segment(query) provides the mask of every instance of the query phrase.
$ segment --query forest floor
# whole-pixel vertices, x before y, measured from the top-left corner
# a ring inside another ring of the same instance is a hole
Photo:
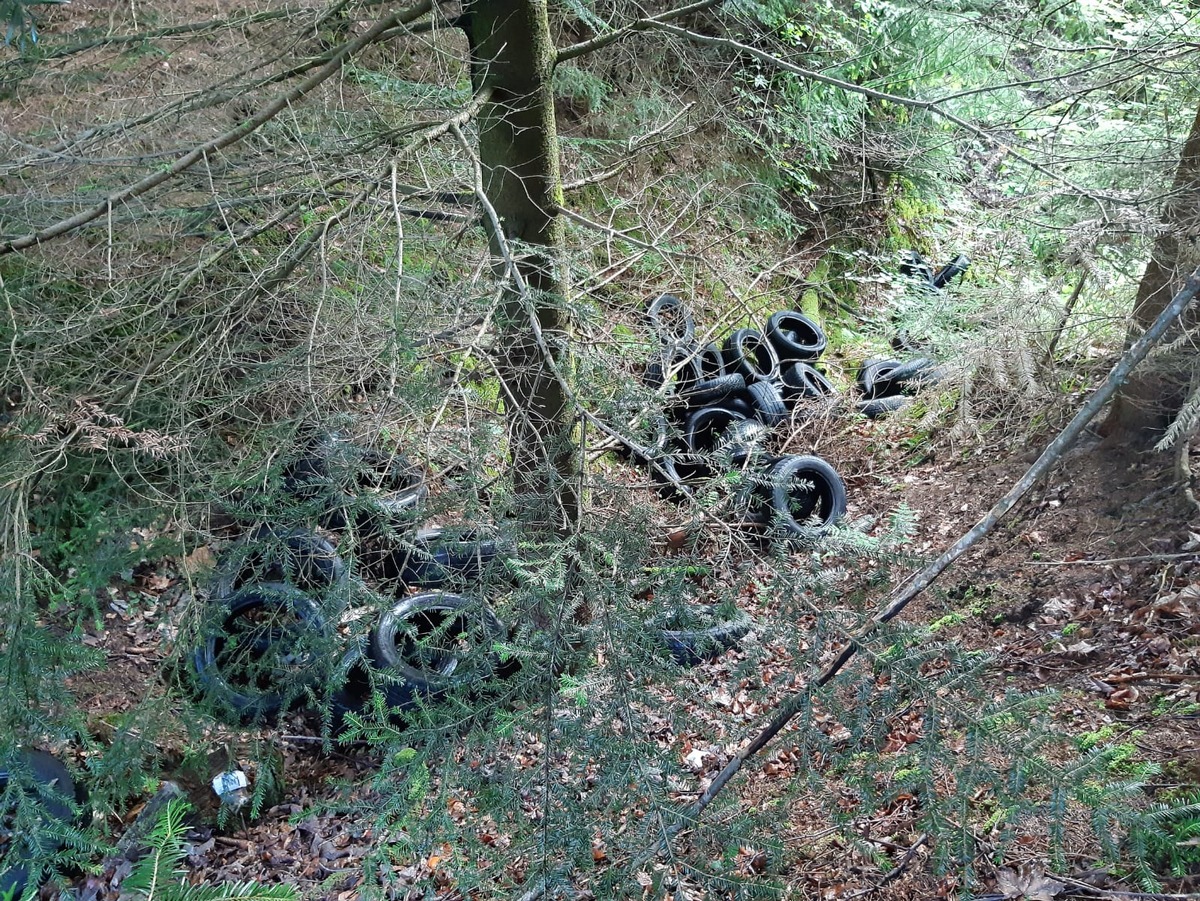
[[[1162,784],[1195,785],[1200,781],[1200,596],[1200,516],[1183,496],[1165,459],[1102,449],[1094,445],[1076,448],[991,536],[945,574],[937,591],[929,591],[904,612],[907,621],[928,624],[957,612],[949,632],[965,649],[986,651],[996,659],[985,675],[985,692],[1055,690],[1054,727],[1070,737],[1103,731],[1137,746],[1137,758],[1160,766]],[[335,813],[321,812],[323,801],[346,800],[345,783],[366,785],[380,760],[366,747],[323,753],[310,720],[296,717],[263,734],[284,754],[285,798],[254,823],[197,829],[188,861],[191,879],[286,881],[325,897],[352,901],[363,876],[358,864],[371,849],[371,828]],[[979,447],[965,454],[923,452],[920,463],[904,445],[904,423],[845,422],[836,429],[838,454],[828,454],[848,478],[850,519],[885,514],[902,501],[919,514],[912,547],[925,559],[934,556],[967,530],[1026,468],[1038,444]],[[917,809],[898,803],[874,824],[881,851],[898,866],[894,874],[839,841],[813,844],[811,824],[824,822],[819,811],[793,800],[792,835],[780,837],[784,847],[815,848],[792,863],[787,882],[798,897],[952,898],[960,887],[953,876],[937,876],[916,828]],[[182,560],[165,559],[139,573],[127,592],[139,600],[126,604],[118,593],[107,615],[106,628],[85,639],[106,654],[108,666],[76,676],[70,686],[97,721],[137,705],[164,661],[159,621],[186,593]],[[750,809],[769,803],[793,766],[786,734],[730,790]],[[1131,887],[1097,875],[1095,841],[1086,822],[1069,823],[1064,844],[1072,876],[1091,880],[1096,893]],[[394,897],[456,897],[452,882],[439,883],[437,855],[422,854],[398,869]],[[708,687],[714,724],[735,709],[737,689],[729,680],[736,649],[688,674]],[[114,864],[79,887],[80,899],[116,898],[123,865]],[[1027,865],[1034,881],[1047,862],[1044,840],[1006,851],[1008,868]],[[195,803],[212,813],[211,789],[176,773]],[[739,601],[754,618],[766,621],[774,614],[751,596]],[[904,719],[893,727],[897,750],[917,737]],[[1195,880],[1166,880],[1169,891],[1196,891]],[[716,753],[696,773],[711,778],[722,761]],[[680,884],[676,899],[710,897]],[[984,879],[1001,896],[1012,886],[995,884],[999,867]],[[752,876],[756,850],[745,848],[745,875]],[[770,709],[751,711],[765,724]]]
[[[985,540],[904,613],[905,621],[928,624],[959,613],[942,634],[995,656],[987,687],[993,691],[1057,689],[1054,719],[1064,734],[1074,736],[1104,730],[1134,743],[1140,758],[1160,765],[1165,782],[1200,785],[1200,617],[1200,515],[1176,484],[1170,459],[1099,448],[1088,438]],[[296,884],[314,897],[355,900],[363,878],[361,864],[375,838],[367,826],[326,811],[324,801],[345,795],[345,784],[365,786],[380,761],[369,751],[352,748],[325,753],[303,721],[290,719],[266,736],[284,754],[284,798],[254,823],[199,827],[190,834],[189,880],[218,882],[249,879]],[[941,437],[912,450],[905,420],[876,423],[846,419],[795,437],[793,447],[825,455],[847,479],[850,521],[885,516],[902,501],[918,515],[911,551],[929,560],[963,534],[1024,471],[1050,435],[1013,439],[994,434],[968,446]],[[163,668],[166,648],[159,626],[190,594],[190,573],[221,551],[215,544],[183,559],[156,560],[114,592],[103,626],[83,639],[105,655],[106,666],[73,677],[69,685],[99,732],[118,715],[136,707]],[[847,844],[826,844],[793,864],[785,879],[795,897],[908,899],[955,896],[961,886],[934,871],[930,849],[915,829],[916,810],[901,803],[877,826],[878,848],[896,867],[891,872]],[[166,96],[221,61],[228,50],[197,37],[167,63],[148,56],[134,62],[117,92],[96,91],[83,100],[62,93],[13,109],[7,126],[22,133],[33,123],[114,119],[121,103],[150,91]],[[435,854],[424,853],[394,869],[394,897],[457,896]],[[786,777],[790,765],[785,738],[729,790],[748,808],[769,803],[775,789],[760,773]],[[117,7],[106,0],[77,0],[48,14],[42,33],[66,33],[81,24],[104,25]],[[1124,887],[1096,877],[1085,823],[1066,839],[1071,874],[1101,893]],[[731,653],[688,676],[711,688],[713,721],[729,714]],[[116,899],[129,863],[113,860],[100,875],[81,878],[70,896],[87,901]],[[229,3],[177,0],[160,5],[159,12],[185,22],[231,12]],[[813,844],[806,824],[824,820],[800,802],[790,812],[794,833],[780,838],[801,848]],[[1045,842],[1008,852],[1009,867],[1045,865]],[[210,788],[172,772],[207,814],[213,809]],[[997,883],[998,868],[981,867],[981,879],[999,896],[1015,897],[1010,883]],[[743,606],[757,620],[773,616],[753,596]],[[1165,880],[1169,892],[1198,891],[1195,881]],[[136,805],[123,822],[110,821],[114,840],[140,812]],[[745,875],[757,873],[758,855],[751,847],[745,850]],[[712,777],[716,755],[698,767],[698,775]],[[680,885],[676,899],[705,897]],[[895,742],[913,740],[898,722]]]

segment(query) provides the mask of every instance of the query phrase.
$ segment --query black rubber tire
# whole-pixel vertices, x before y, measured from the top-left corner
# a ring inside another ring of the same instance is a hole
[[[499,545],[496,539],[484,537],[480,531],[472,528],[452,529],[438,527],[421,530],[392,550],[377,568],[377,578],[383,581],[400,583],[407,587],[436,588],[449,583],[465,584],[479,579],[487,566],[499,553]]]
[[[738,643],[751,630],[752,622],[749,616],[739,610],[735,618],[716,622],[710,628],[699,630],[672,628],[678,618],[671,614],[655,622],[663,643],[676,663],[681,666],[690,667],[715,659]],[[715,608],[710,605],[699,605],[699,609],[710,614]]]
[[[714,342],[709,342],[698,352],[698,359],[704,380],[714,379],[727,374],[725,368],[723,355],[720,346]]]
[[[783,367],[781,393],[785,401],[791,403],[801,399],[813,399],[834,398],[837,394],[836,388],[825,375],[809,363],[798,362]]]
[[[933,285],[934,272],[932,267],[919,252],[910,249],[902,252],[899,268],[900,274],[929,286]]]
[[[779,360],[774,348],[762,333],[756,329],[748,328],[741,328],[730,334],[726,339],[723,346],[723,355],[726,371],[739,373],[750,383],[757,381],[777,381],[780,374]]]
[[[788,408],[778,388],[771,382],[759,381],[751,383],[747,386],[746,391],[755,410],[755,417],[760,421],[769,426],[774,426],[788,419]]]
[[[903,408],[912,402],[912,398],[904,395],[895,395],[882,398],[859,402],[856,411],[872,420],[886,416]]]
[[[489,645],[506,638],[508,632],[489,607],[480,601],[447,592],[431,591],[402,598],[382,615],[370,638],[369,654],[375,665],[397,677],[397,682],[385,690],[389,706],[402,710],[411,708],[420,700],[434,700],[454,688],[465,687],[492,677],[499,663]],[[472,640],[477,645],[485,645],[489,650],[469,653],[471,666],[464,667],[464,656],[442,649],[422,649],[417,642],[422,638],[446,629],[447,620],[455,630],[454,638],[461,638],[467,627],[473,631]]]
[[[739,374],[730,374],[700,381],[680,391],[680,397],[685,406],[693,408],[709,405],[716,404],[746,388],[745,378]]]
[[[697,410],[688,416],[683,429],[683,440],[688,450],[696,454],[707,454],[717,449],[720,437],[730,425],[746,418],[739,413],[722,406],[708,406]]]
[[[72,777],[64,765],[51,754],[36,749],[18,751],[22,759],[20,764],[38,788],[30,788],[29,795],[41,810],[45,818],[67,826],[74,824],[75,816],[72,804],[78,800],[79,792]],[[32,849],[22,848],[10,851],[5,863],[6,868],[0,875],[0,898],[11,892],[14,899],[18,899],[26,889],[30,876],[28,864],[32,857]],[[62,847],[63,842],[44,835],[45,841],[39,841],[42,854],[49,854]],[[6,789],[11,778],[8,770],[0,768],[0,793]],[[0,820],[8,818],[6,812],[1,812]]]
[[[388,454],[350,442],[335,433],[320,436],[302,457],[285,469],[284,488],[301,500],[319,505],[318,523],[323,527],[337,532],[353,523],[361,527],[380,517],[391,519],[407,516],[429,494],[422,469],[401,453]]]
[[[768,320],[765,333],[776,352],[781,364],[817,359],[825,351],[827,344],[826,334],[818,323],[798,311],[785,310],[774,313]]]
[[[192,655],[193,667],[202,694],[242,724],[274,720],[286,704],[298,698],[294,688],[315,685],[319,678],[317,670],[318,647],[313,643],[329,639],[329,631],[313,598],[294,587],[279,582],[245,586],[222,602],[225,608],[221,621],[209,628]],[[238,652],[238,640],[230,641],[231,627],[247,615],[258,611],[285,612],[290,621],[283,627],[271,624],[257,627],[258,634],[250,633],[251,642],[244,652],[254,656],[256,665],[272,646],[285,640],[289,632],[300,637],[287,651],[285,658],[300,650],[299,666],[288,660],[287,686],[279,685],[279,674],[262,669],[254,673],[255,685],[239,685],[236,680],[243,674],[230,672],[232,662],[225,655],[226,651]],[[267,685],[256,684],[261,680],[268,681]]]
[[[908,392],[915,391],[924,386],[934,384],[945,377],[944,369],[934,360],[927,358],[917,358],[903,363],[891,371],[887,376],[887,380],[899,386],[902,391]]]
[[[372,701],[376,684],[375,675],[366,651],[365,642],[361,640],[352,645],[343,655],[333,673],[334,687],[329,694],[329,736],[338,740],[344,736],[348,726],[347,719],[349,714],[360,715],[366,712]]]
[[[225,601],[245,585],[264,583],[285,583],[314,596],[335,595],[346,584],[347,574],[343,561],[331,543],[313,531],[261,525],[243,540],[221,554],[209,585],[209,596],[214,601]]]
[[[689,345],[672,345],[664,348],[648,362],[644,376],[644,385],[655,390],[661,389],[671,380],[680,392],[686,390],[691,386],[705,380],[695,348]]]
[[[769,436],[771,430],[769,426],[758,420],[747,419],[733,422],[725,430],[719,439],[718,452],[728,459],[730,468],[742,469],[755,462],[765,453],[765,443]]]
[[[824,459],[814,456],[788,456],[779,460],[771,467],[768,476],[771,486],[771,509],[773,526],[782,530],[789,539],[800,541],[811,541],[820,537],[845,514],[847,505],[846,489],[843,481],[834,468]],[[816,525],[808,524],[815,515]]]
[[[648,323],[664,345],[673,345],[688,344],[694,340],[695,328],[693,317],[687,304],[680,298],[672,294],[664,293],[648,302],[646,313]]]
[[[969,267],[971,262],[967,255],[959,254],[954,257],[951,262],[937,270],[931,278],[932,285],[936,288],[944,288],[952,279],[965,273]]]
[[[856,376],[856,383],[864,399],[870,400],[893,395],[900,393],[900,385],[891,382],[891,374],[902,365],[902,361],[893,359],[877,359],[873,358],[864,361]]]

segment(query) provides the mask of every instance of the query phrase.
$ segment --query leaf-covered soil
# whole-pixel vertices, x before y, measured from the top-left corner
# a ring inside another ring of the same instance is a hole
[[[991,692],[1056,690],[1052,719],[1065,736],[1079,736],[1109,728],[1136,745],[1139,759],[1160,764],[1160,782],[1194,786],[1200,777],[1200,644],[1200,538],[1192,530],[1198,514],[1183,497],[1166,459],[1106,450],[1094,445],[1077,448],[992,535],[904,613],[910,623],[939,623],[965,646],[995,655],[984,679]],[[371,800],[368,777],[380,762],[367,748],[353,746],[323,754],[313,721],[293,717],[266,735],[283,754],[283,797],[256,822],[211,826],[215,798],[195,768],[165,768],[210,819],[191,834],[189,879],[219,881],[253,879],[291,882],[329,897],[352,899],[363,877],[360,864],[376,838],[369,827],[345,815],[322,812],[324,801]],[[963,533],[1025,469],[1036,444],[992,446],[957,455],[944,450],[918,463],[901,447],[909,426],[899,422],[840,424],[826,452],[848,477],[851,521],[891,511],[901,501],[919,514],[913,547],[927,559]],[[792,858],[785,879],[798,896],[853,897],[860,893],[891,898],[955,896],[956,878],[935,875],[928,844],[917,831],[915,802],[902,796],[861,831],[876,858],[832,835],[823,812],[791,797],[790,826],[779,841]],[[107,666],[75,677],[70,685],[98,724],[141,701],[156,678],[167,643],[157,625],[167,612],[190,597],[182,560],[167,559],[148,567],[112,597],[104,629],[84,639],[106,654]],[[701,789],[729,758],[724,725],[765,724],[774,711],[760,699],[751,702],[733,675],[743,648],[679,675],[702,684],[700,721],[712,724],[710,734],[674,735],[663,718],[660,743],[674,749]],[[763,809],[784,792],[797,765],[794,736],[785,732],[727,789],[745,810]],[[425,850],[396,865],[392,874],[399,895],[456,897],[445,863],[454,848]],[[1003,895],[1007,885],[1047,865],[1045,835],[1007,847],[1004,868],[981,861],[979,873]],[[1067,874],[1108,890],[1120,885],[1096,872],[1100,861],[1088,823],[1067,821]],[[113,864],[78,888],[88,898],[116,898],[127,865]],[[921,735],[920,714],[898,717],[881,752],[900,753]],[[764,671],[783,691],[804,681],[788,660],[767,656]],[[764,850],[748,846],[738,854],[739,875],[749,878],[772,867]],[[522,879],[523,861],[505,859],[502,836],[496,838],[497,859],[515,885]],[[751,595],[739,602],[759,623],[769,623],[776,614]],[[676,897],[705,897],[680,877]],[[463,796],[454,819],[471,817],[472,800]],[[665,707],[674,701],[671,684],[658,686]],[[1165,883],[1178,891],[1195,890],[1186,880]],[[186,565],[204,563],[203,548]],[[1066,882],[1060,892],[1083,890]],[[115,838],[124,824],[110,822]]]

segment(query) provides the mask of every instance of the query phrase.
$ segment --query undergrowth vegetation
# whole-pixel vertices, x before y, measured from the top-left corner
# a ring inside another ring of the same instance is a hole
[[[557,66],[554,87],[562,147],[574,421],[585,510],[573,533],[551,542],[535,531],[510,467],[506,420],[524,399],[506,396],[496,368],[505,279],[480,228],[473,157],[442,127],[472,105],[467,42],[439,11],[428,33],[373,45],[254,134],[66,236],[0,258],[0,673],[0,747],[9,766],[24,746],[66,748],[96,814],[46,841],[6,842],[8,866],[27,858],[64,880],[110,855],[111,823],[153,792],[166,769],[212,778],[209,755],[219,749],[257,776],[248,806],[211,815],[224,826],[264,815],[289,787],[267,717],[245,724],[206,694],[194,661],[213,629],[212,588],[224,562],[264,526],[329,534],[349,576],[317,597],[330,629],[304,648],[315,678],[290,682],[284,723],[337,752],[335,695],[351,678],[345,659],[398,597],[368,564],[382,542],[430,524],[483,529],[504,551],[471,586],[507,628],[466,661],[505,678],[468,680],[397,715],[388,682],[371,682],[343,737],[380,764],[368,783],[311,792],[311,808],[370,824],[361,892],[391,898],[412,860],[423,860],[463,897],[497,897],[537,883],[586,885],[595,897],[787,897],[808,860],[849,848],[887,873],[895,865],[879,850],[927,846],[947,892],[973,893],[1016,845],[1065,867],[1087,833],[1102,858],[1146,887],[1195,870],[1200,811],[1195,786],[1150,800],[1152,770],[1112,735],[1080,739],[1057,728],[1054,693],[996,692],[991,658],[932,625],[889,623],[861,645],[858,662],[812,693],[752,774],[753,805],[730,790],[695,822],[686,810],[741,746],[871,620],[880,596],[914,564],[912,512],[846,523],[813,548],[772,541],[732,517],[738,475],[716,476],[684,506],[661,501],[650,475],[618,459],[616,434],[645,445],[669,397],[640,378],[658,342],[643,322],[645,300],[667,290],[689,300],[704,341],[801,304],[826,327],[830,380],[848,390],[863,359],[887,355],[900,332],[947,366],[948,378],[889,425],[912,444],[977,449],[994,427],[1021,435],[1053,420],[1094,380],[1093,361],[1120,346],[1137,273],[1158,219],[1155,189],[1173,164],[1182,105],[1195,104],[1195,23],[1182,9],[1068,3],[1031,34],[1023,10],[878,2],[797,4],[781,1],[726,3],[686,20],[687,29],[735,38],[761,55],[652,28]],[[139,8],[142,38],[75,46],[48,13],[39,38],[0,59],[14,95],[40,111],[15,116],[0,177],[0,239],[38,231],[253,115],[274,95],[268,74],[320,56],[375,14],[370,3],[272,9],[252,34],[231,21],[205,31],[218,70],[199,76],[164,14]],[[331,434],[416,463],[433,488],[379,535],[350,509],[330,528],[326,498],[303,497],[288,480],[314,441]],[[113,626],[115,609],[152,621],[162,666],[121,713],[80,710],[71,677],[107,663],[85,639]],[[122,890],[147,899],[291,898],[285,886],[196,887],[179,880],[187,808],[170,803]],[[738,655],[693,676],[664,653],[656,619],[701,601],[723,614],[753,603],[753,633]],[[185,64],[160,69],[159,101],[78,98],[74,59],[111,84],[153,49]],[[556,4],[556,40],[565,47],[630,16],[635,4]],[[939,263],[963,252],[973,261],[965,278],[935,293],[897,274],[900,252],[911,247]],[[43,832],[18,763],[3,791],[15,835]],[[769,449],[807,452],[799,426]],[[147,587],[169,559],[170,586]],[[646,853],[682,830],[665,857]],[[61,48],[65,67],[40,64]]]

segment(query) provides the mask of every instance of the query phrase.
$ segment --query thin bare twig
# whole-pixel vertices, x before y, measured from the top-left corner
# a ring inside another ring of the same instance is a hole
[[[183,172],[215,152],[239,142],[340,70],[345,61],[380,38],[382,34],[428,13],[432,8],[432,0],[421,0],[415,6],[381,19],[359,37],[343,45],[326,64],[290,90],[282,94],[244,123],[192,150],[167,169],[152,174],[110,196],[94,207],[62,220],[40,231],[0,243],[0,255],[26,249],[62,236],[104,215],[114,207],[142,195]]]

